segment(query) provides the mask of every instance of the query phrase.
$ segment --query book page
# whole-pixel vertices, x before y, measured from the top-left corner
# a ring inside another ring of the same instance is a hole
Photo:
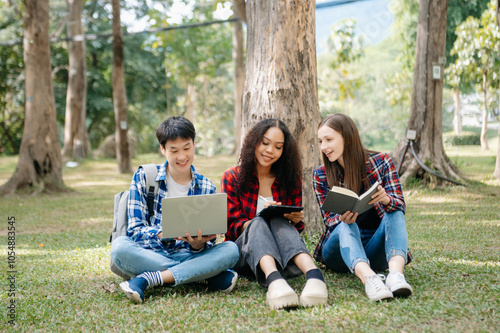
[[[335,186],[334,185],[330,191],[342,194],[356,198],[358,198],[358,195],[353,191],[346,188]]]

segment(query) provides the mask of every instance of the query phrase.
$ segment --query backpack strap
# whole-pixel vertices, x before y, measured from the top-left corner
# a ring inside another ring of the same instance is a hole
[[[155,164],[147,164],[139,166],[144,169],[146,181],[147,197],[147,203],[149,215],[149,221],[155,215],[154,206],[154,198],[158,190],[158,182],[155,180],[158,172],[157,168]]]

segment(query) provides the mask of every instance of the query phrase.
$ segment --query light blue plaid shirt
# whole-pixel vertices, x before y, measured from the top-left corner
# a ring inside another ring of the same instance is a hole
[[[188,243],[183,241],[171,241],[163,244],[157,236],[162,230],[162,213],[161,200],[167,196],[166,175],[167,161],[162,165],[157,165],[158,173],[155,180],[159,182],[158,192],[154,199],[154,215],[150,220],[147,204],[147,195],[145,175],[144,171],[141,167],[136,171],[132,179],[130,187],[130,195],[128,205],[128,215],[129,219],[128,226],[128,235],[143,248],[170,253],[182,250],[197,252],[191,249]],[[216,187],[209,179],[200,174],[191,165],[192,177],[191,187],[188,192],[188,196],[194,195],[209,194],[216,193]],[[215,238],[214,241],[207,242],[207,246],[213,246],[215,243]]]

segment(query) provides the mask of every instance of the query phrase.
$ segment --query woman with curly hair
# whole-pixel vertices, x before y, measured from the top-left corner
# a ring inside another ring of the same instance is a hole
[[[285,124],[278,119],[265,119],[256,124],[246,135],[241,151],[238,165],[224,171],[221,182],[221,190],[228,194],[228,230],[226,240],[235,241],[240,251],[240,259],[234,269],[247,276],[254,276],[263,287],[267,287],[267,303],[273,309],[299,306],[299,298],[295,292],[288,284],[285,279],[299,276],[305,273],[307,281],[300,296],[300,304],[307,307],[327,303],[328,292],[321,272],[315,265],[299,233],[304,230],[304,212],[293,212],[276,217],[264,218],[257,214],[268,205],[302,206],[301,179],[302,168],[298,146]]]

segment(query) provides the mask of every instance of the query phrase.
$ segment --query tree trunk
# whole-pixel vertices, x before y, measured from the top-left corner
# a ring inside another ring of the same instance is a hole
[[[17,189],[28,186],[37,192],[44,189],[55,190],[65,189],[62,177],[62,158],[57,133],[56,112],[51,73],[49,34],[49,7],[48,0],[25,0],[25,10],[24,17],[25,31],[23,44],[24,48],[25,78],[25,114],[24,129],[17,167],[13,175],[7,183],[0,188],[0,194],[6,194],[11,193]]]
[[[194,100],[194,95],[196,91],[196,89],[194,85],[190,83],[187,83],[186,94],[185,99],[185,117],[191,121],[193,123],[195,123],[195,117],[196,119],[195,112],[195,108],[193,100]]]
[[[243,134],[258,121],[271,117],[279,118],[285,122],[298,142],[302,153],[303,175],[303,203],[307,230],[319,230],[322,225],[321,217],[312,186],[312,171],[320,162],[319,147],[317,143],[317,129],[320,119],[317,90],[317,73],[315,35],[315,1],[269,0],[270,1],[248,0],[246,6],[247,28],[247,49],[246,78],[243,99]]]
[[[483,107],[482,116],[481,133],[480,137],[481,149],[484,150],[489,150],[489,148],[487,136],[488,129],[487,124],[488,119],[487,100],[487,71],[483,71],[483,83],[482,87],[483,91]]]
[[[86,51],[81,19],[83,4],[83,0],[68,0],[69,12],[68,33],[68,37],[81,36],[78,41],[70,41],[69,60],[69,77],[67,91],[64,136],[64,144],[62,152],[63,159],[67,159],[74,158],[79,159],[86,156],[90,149],[86,124],[86,95],[87,89],[86,66]]]
[[[132,171],[128,139],[128,125],[127,104],[124,79],[123,48],[120,13],[120,0],[112,0],[113,24],[113,47],[114,57],[112,74],[113,94],[113,99],[115,118],[116,155],[119,167],[120,173],[131,173]]]
[[[232,0],[233,8],[233,10],[236,16],[238,16],[242,21],[246,23],[246,4],[245,0]]]
[[[242,100],[245,78],[244,55],[244,44],[243,25],[241,21],[233,22],[233,50],[234,72],[234,79],[235,91],[234,89],[235,106],[234,123],[233,121],[235,145],[233,152],[238,155],[240,151],[242,139],[242,132],[241,128],[242,124]],[[242,1],[233,0],[233,6],[235,9],[235,14],[243,19],[245,15],[240,13],[240,10],[237,3]]]
[[[166,96],[166,114],[170,114],[170,104],[169,100],[170,96],[170,87],[171,89],[170,77],[168,68],[168,64],[167,53],[165,52],[165,77],[166,86],[165,90]]]
[[[416,60],[410,114],[407,129],[416,131],[416,137],[413,143],[416,153],[423,162],[429,165],[431,169],[438,170],[444,177],[462,178],[460,172],[456,166],[450,162],[444,151],[442,136],[442,109],[443,79],[433,79],[433,65],[439,65],[441,74],[443,71],[443,64],[438,61],[445,57],[447,14],[448,0],[420,0],[417,37]],[[419,164],[412,154],[411,149],[408,149],[403,157],[404,160],[399,171],[401,180],[404,184],[408,179],[417,176],[424,177],[425,171]],[[396,161],[401,155],[406,138],[402,138],[392,154]],[[431,177],[431,183],[434,184],[436,180]]]
[[[496,162],[495,170],[494,171],[493,176],[497,178],[498,179],[500,179],[500,113],[498,116],[498,122],[499,120],[498,127],[498,144]],[[496,16],[497,24],[500,28],[500,0],[497,0],[496,12]]]
[[[454,92],[454,118],[453,122],[454,130],[455,134],[460,135],[462,134],[461,112],[461,108],[460,91],[458,87],[455,87]]]
[[[493,175],[495,178],[500,179],[500,116],[499,114],[498,131],[498,144],[496,162],[495,169]]]

